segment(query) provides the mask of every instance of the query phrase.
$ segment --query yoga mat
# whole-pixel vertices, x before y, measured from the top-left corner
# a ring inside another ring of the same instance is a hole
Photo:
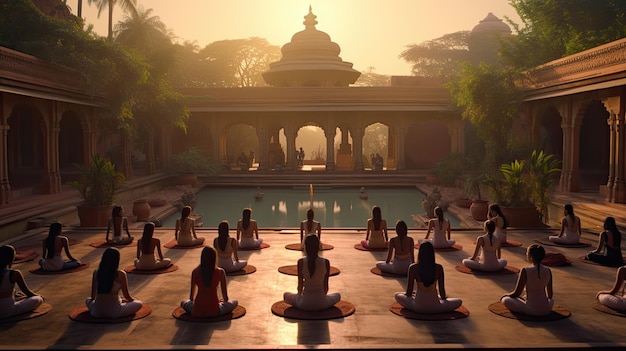
[[[38,317],[47,313],[52,309],[52,305],[48,303],[44,302],[42,304],[32,311],[17,315],[5,318],[0,318],[0,323],[11,323],[19,321],[33,318]]]
[[[104,239],[100,240],[98,240],[89,244],[91,246],[97,248],[103,248],[114,247],[118,248],[129,247],[136,247],[137,244],[135,240],[127,244],[113,244],[109,243]]]
[[[271,307],[272,313],[278,316],[294,319],[309,320],[324,320],[347,317],[355,312],[355,306],[351,303],[345,300],[341,300],[331,307],[321,311],[306,311],[298,309],[283,301],[275,302]]]
[[[592,308],[598,311],[609,314],[622,317],[626,317],[626,312],[613,309],[607,306],[602,304],[598,301],[597,300],[592,303]]]
[[[450,247],[444,248],[435,248],[434,250],[437,252],[448,252],[462,250],[463,247],[462,246],[458,244],[455,244]],[[419,243],[418,243],[413,246],[418,250],[421,244]]]
[[[458,271],[462,273],[478,275],[494,275],[511,274],[515,274],[519,273],[520,269],[515,267],[512,267],[508,265],[502,269],[497,271],[488,271],[474,270],[464,265],[458,265],[454,268]]]
[[[85,306],[78,307],[72,310],[69,315],[69,318],[75,321],[87,323],[122,323],[143,318],[151,314],[152,308],[147,305],[143,305],[141,309],[132,315],[118,318],[95,318],[91,316],[87,307]]]
[[[16,251],[13,263],[18,264],[16,263],[21,263],[31,261],[38,257],[39,255],[35,250],[31,249],[28,249],[24,250],[16,250]]]
[[[200,317],[193,317],[185,311],[182,307],[178,307],[172,312],[172,316],[177,319],[189,322],[206,323],[210,323],[230,320],[239,318],[245,315],[246,309],[242,306],[238,305],[232,312],[227,314],[214,317],[198,318]]]
[[[287,244],[285,247],[286,249],[300,251],[301,244],[299,243],[293,243],[291,244]],[[322,250],[331,250],[335,247],[333,245],[322,243]]]
[[[378,267],[374,267],[369,271],[374,274],[387,277],[407,277],[407,274],[396,274],[388,272],[385,272],[381,271]]]
[[[563,254],[555,252],[546,252],[545,257],[542,261],[541,263],[546,266],[552,267],[557,266],[567,266],[572,264],[572,261],[565,257]]]
[[[254,248],[250,248],[238,247],[238,250],[241,251],[248,251],[259,250],[267,248],[271,247],[270,246],[270,245],[264,242],[262,243],[261,243],[259,247]]]
[[[236,276],[250,274],[256,272],[256,267],[248,264],[243,269],[236,271],[230,272],[226,272],[226,275],[229,276]]]
[[[363,247],[361,243],[359,243],[354,245],[354,248],[361,251],[387,251],[388,249],[387,247],[381,248],[367,248]]]
[[[75,268],[57,271],[46,271],[42,270],[40,266],[36,266],[29,270],[32,274],[48,275],[63,274],[72,273],[84,270],[88,268],[89,267],[89,263],[81,263],[81,265]]]
[[[172,239],[172,240],[168,242],[165,244],[164,245],[165,248],[174,249],[190,249],[201,248],[205,246],[204,243],[198,245],[190,246],[181,246],[177,245],[177,243],[176,239]]]
[[[284,274],[296,276],[298,275],[297,269],[297,265],[288,265],[286,266],[282,266],[278,268],[279,272]],[[337,267],[330,266],[329,276],[334,276],[339,275],[340,271]]]
[[[424,320],[452,320],[456,319],[465,318],[469,316],[469,311],[464,306],[460,306],[460,307],[452,311],[443,313],[419,313],[405,308],[400,304],[396,302],[390,306],[390,311],[395,314],[409,319]]]
[[[124,266],[124,271],[130,274],[157,274],[168,273],[176,271],[179,267],[178,266],[174,264],[170,264],[170,265],[164,268],[152,270],[140,270],[136,268],[134,264],[133,264],[125,267]]]
[[[553,242],[547,239],[535,239],[534,241],[542,245],[549,246],[567,247],[574,248],[579,248],[588,247],[592,245],[588,243],[581,242],[574,244],[561,244]]]
[[[562,306],[554,305],[549,315],[543,316],[536,316],[513,312],[506,308],[502,302],[498,301],[493,303],[488,306],[489,310],[495,314],[508,318],[513,319],[528,321],[554,321],[564,319],[570,317],[571,312]]]

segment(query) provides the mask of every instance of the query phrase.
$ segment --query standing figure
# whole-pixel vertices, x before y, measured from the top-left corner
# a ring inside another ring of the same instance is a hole
[[[497,271],[502,269],[506,266],[507,262],[505,259],[501,259],[501,248],[499,239],[495,237],[494,232],[496,227],[495,222],[488,220],[484,222],[484,229],[486,234],[478,237],[473,255],[468,259],[463,259],[462,263],[470,269],[486,271]]]
[[[604,222],[604,231],[599,235],[597,247],[596,249],[585,256],[585,259],[598,263],[602,265],[618,267],[624,265],[624,262],[621,250],[621,234],[613,217],[607,217]]]
[[[26,313],[32,311],[41,305],[44,300],[43,296],[37,294],[28,287],[21,271],[12,269],[15,257],[15,250],[13,246],[9,245],[4,245],[0,247],[0,318],[6,318]],[[16,301],[15,286],[16,282],[22,293],[27,297]]]
[[[405,308],[420,313],[443,313],[453,311],[462,305],[462,300],[457,298],[448,299],[446,295],[443,266],[435,262],[435,254],[434,247],[431,242],[425,242],[419,247],[417,263],[412,264],[409,268],[406,293],[395,293],[395,300]],[[414,294],[414,286],[416,282],[417,289]],[[437,287],[439,291],[438,297]]]
[[[319,221],[314,220],[314,213],[313,209],[309,208],[306,213],[307,219],[302,221],[300,224],[300,229],[301,249],[304,250],[305,237],[309,235],[317,235],[320,243],[319,247],[321,250],[321,225]]]
[[[164,258],[161,249],[160,240],[153,237],[155,226],[153,222],[146,222],[144,228],[142,238],[138,240],[137,245],[136,259],[134,261],[135,267],[139,270],[155,270],[165,268],[171,265],[171,259],[167,258]],[[157,254],[155,257],[155,249]]]
[[[128,282],[126,272],[119,269],[120,256],[120,252],[117,248],[111,247],[106,249],[102,256],[98,269],[93,271],[92,281],[91,296],[86,299],[86,304],[92,317],[97,318],[118,318],[133,315],[142,308],[143,303],[131,296],[128,287]],[[120,298],[121,291],[123,299]]]
[[[386,261],[378,261],[375,266],[383,272],[400,275],[400,274],[404,275],[407,274],[409,266],[414,262],[414,242],[412,238],[408,236],[408,229],[406,223],[400,219],[396,224],[395,228],[397,235],[396,237],[390,239],[388,247],[388,253]]]
[[[369,249],[386,248],[388,243],[387,223],[385,219],[382,218],[381,210],[379,206],[372,206],[372,217],[367,220],[366,238],[363,240],[361,240],[361,244],[364,248]]]
[[[226,275],[223,269],[217,266],[217,254],[214,248],[208,247],[204,247],[201,256],[200,263],[197,267],[193,269],[191,276],[191,285],[189,299],[181,300],[181,307],[189,314],[193,317],[201,318],[214,317],[232,312],[238,305],[238,300],[229,300],[227,289]],[[218,298],[218,284],[221,288],[222,301]]]
[[[545,251],[543,247],[534,243],[528,247],[526,255],[528,261],[533,265],[521,269],[514,291],[501,297],[501,301],[511,312],[517,312],[529,315],[542,316],[550,314],[554,302],[552,298],[553,294],[553,286],[551,269],[541,264],[545,256]],[[526,287],[526,298],[520,297]]]
[[[218,266],[228,272],[233,272],[241,270],[247,265],[247,261],[239,261],[237,251],[238,247],[237,240],[229,236],[229,222],[224,220],[218,224],[218,236],[214,240],[213,246],[217,252],[218,258]]]
[[[69,241],[67,237],[61,234],[62,232],[62,227],[61,223],[52,223],[50,227],[48,237],[42,241],[42,259],[40,259],[39,264],[44,271],[58,271],[76,268],[80,266],[81,262],[72,256],[69,249]],[[64,261],[62,254],[63,250],[70,261]]]
[[[251,219],[252,208],[243,208],[242,218],[237,223],[237,230],[236,235],[239,242],[239,247],[244,248],[251,249],[258,248],[264,240],[259,238],[257,222]]]
[[[422,244],[426,242],[431,242],[434,248],[438,249],[441,248],[448,248],[453,246],[456,241],[450,239],[451,235],[451,230],[450,223],[448,219],[444,218],[444,213],[441,207],[437,206],[434,209],[435,218],[431,218],[429,221],[428,228],[425,239],[418,239],[418,243]],[[432,229],[433,233],[433,239],[429,239],[430,233]]]
[[[614,284],[610,291],[601,291],[597,293],[596,297],[599,302],[604,305],[616,310],[626,313],[626,296],[623,295],[624,289],[624,283],[626,276],[626,266],[623,266],[617,269]],[[619,290],[623,290],[621,294],[619,294]]]
[[[120,206],[114,206],[112,210],[112,214],[107,226],[106,238],[106,242],[110,244],[119,245],[125,245],[129,244],[133,241],[133,237],[130,235],[129,230],[127,217],[123,217],[123,208]],[[112,239],[109,239],[109,233],[112,229]],[[127,235],[126,239],[123,235],[124,231],[125,231]]]
[[[488,219],[494,222],[496,226],[494,233],[494,236],[497,237],[501,245],[505,245],[507,242],[507,233],[508,221],[498,204],[491,204],[488,209]]]
[[[561,222],[561,230],[559,236],[549,236],[549,240],[556,243],[561,244],[578,244],[581,236],[581,222],[579,217],[574,214],[573,206],[570,204],[564,205],[564,216]]]
[[[320,257],[318,248],[320,244],[318,236],[313,235],[308,235],[305,240],[306,256],[299,259],[297,264],[298,280],[297,293],[285,292],[283,296],[285,302],[299,309],[309,311],[320,311],[331,307],[342,299],[340,293],[334,293],[328,294],[329,286],[328,286],[330,267],[328,259]]]
[[[192,210],[191,206],[184,206],[181,211],[181,217],[176,220],[175,231],[175,237],[178,246],[194,246],[201,245],[205,242],[205,238],[198,238],[195,229],[195,220],[189,217]]]

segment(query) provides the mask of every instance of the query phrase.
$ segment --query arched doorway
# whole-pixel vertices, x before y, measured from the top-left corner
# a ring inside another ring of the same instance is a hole
[[[606,185],[608,177],[610,145],[609,132],[607,121],[609,114],[601,102],[597,100],[592,100],[586,108],[580,126],[579,161],[579,168],[580,190],[598,192],[600,185]]]
[[[31,187],[35,184],[41,184],[44,161],[43,138],[42,132],[44,127],[44,122],[43,117],[40,113],[34,106],[22,105],[18,105],[13,108],[8,118],[8,123],[10,127],[7,137],[8,151],[8,172],[11,186],[13,190]],[[40,191],[40,189],[33,189],[34,193]]]

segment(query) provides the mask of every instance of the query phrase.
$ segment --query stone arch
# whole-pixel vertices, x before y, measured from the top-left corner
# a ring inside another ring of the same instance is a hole
[[[393,148],[390,145],[392,129],[389,124],[382,121],[375,121],[364,126],[362,149],[363,160],[365,167],[374,170],[382,170],[386,168],[389,160],[390,152]],[[382,157],[382,164],[380,164],[381,169],[376,169],[376,165],[375,158],[378,156]]]
[[[563,130],[561,125],[563,120],[557,108],[552,105],[547,105],[539,112],[539,120],[538,141],[544,152],[556,155],[561,161],[563,158]]]
[[[254,160],[259,151],[259,141],[257,127],[250,123],[243,121],[232,121],[223,127],[220,137],[220,145],[222,145],[225,150],[219,152],[226,155],[227,165],[240,167],[237,163],[245,159],[249,167],[253,167]],[[243,159],[239,160],[241,156]]]
[[[591,100],[578,114],[580,126],[579,133],[579,168],[580,190],[589,190],[598,191],[599,186],[606,184],[608,176],[610,153],[610,141],[609,128],[607,124],[609,113],[600,100]]]

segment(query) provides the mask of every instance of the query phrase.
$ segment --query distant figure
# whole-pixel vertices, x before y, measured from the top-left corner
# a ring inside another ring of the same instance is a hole
[[[21,271],[12,269],[15,257],[15,250],[13,246],[9,245],[4,245],[0,247],[0,318],[6,318],[26,313],[35,309],[41,305],[44,300],[43,296],[37,294],[28,287]],[[25,297],[16,301],[15,285],[16,283]]]
[[[598,263],[602,265],[617,267],[624,265],[621,249],[621,234],[613,217],[607,217],[604,222],[604,231],[599,235],[597,247],[596,249],[585,256],[585,259]]]
[[[431,242],[434,248],[446,248],[451,247],[455,244],[455,240],[450,239],[451,235],[451,231],[450,224],[449,220],[444,218],[444,213],[440,206],[434,207],[434,212],[435,218],[431,218],[428,223],[428,228],[425,239],[418,239],[418,243],[422,244],[426,242]],[[433,229],[433,239],[429,239],[430,233]]]
[[[581,222],[579,217],[574,214],[574,210],[572,204],[566,204],[564,207],[564,216],[561,222],[561,230],[559,236],[549,236],[549,240],[556,243],[561,244],[578,244],[581,236]]]
[[[178,246],[192,246],[203,245],[205,238],[198,238],[195,229],[195,220],[189,217],[192,210],[191,206],[184,206],[181,211],[181,217],[176,220],[175,229],[175,237]]]
[[[107,243],[117,245],[125,245],[129,244],[133,241],[133,237],[129,233],[127,217],[123,217],[123,208],[120,206],[114,206],[112,210],[112,214],[107,226],[106,239]],[[113,235],[111,240],[109,240],[109,232],[112,230]],[[126,232],[127,236],[125,239],[123,235],[124,231]]]
[[[334,293],[328,294],[329,287],[328,283],[329,281],[330,264],[327,258],[319,257],[319,253],[318,248],[320,244],[318,236],[313,235],[308,235],[305,240],[306,256],[298,260],[297,264],[298,278],[297,293],[285,292],[283,296],[285,302],[299,309],[307,311],[320,311],[331,307],[342,299],[340,293]]]
[[[128,287],[127,273],[119,269],[120,256],[120,252],[117,248],[109,247],[104,252],[98,268],[93,272],[92,281],[91,296],[86,299],[86,304],[92,317],[97,318],[118,318],[133,315],[142,308],[143,303],[131,296]],[[120,291],[122,295],[120,299]]]
[[[137,245],[136,259],[134,261],[135,267],[139,270],[155,270],[165,268],[171,265],[171,259],[167,258],[164,258],[161,250],[160,241],[158,238],[153,238],[153,236],[155,225],[151,222],[147,222],[144,226],[142,238],[138,240]],[[155,257],[155,249],[157,254]]]
[[[489,206],[487,215],[488,219],[494,222],[496,226],[496,228],[494,232],[494,236],[497,237],[501,245],[507,244],[507,233],[508,221],[498,204],[491,204]]]
[[[302,221],[300,224],[300,229],[301,249],[304,250],[305,237],[309,235],[317,235],[320,242],[320,250],[321,248],[321,223],[315,220],[314,219],[314,213],[313,209],[309,208],[306,213],[307,219]]]
[[[237,223],[237,229],[236,236],[239,243],[239,247],[249,249],[254,248],[258,248],[264,240],[259,238],[257,222],[251,219],[252,208],[244,208],[242,214],[242,218]]]
[[[250,150],[248,157],[249,167],[252,167],[254,164],[255,159],[255,155],[253,150]]]
[[[191,286],[189,298],[181,301],[181,307],[189,314],[193,317],[202,318],[213,317],[230,313],[238,306],[238,300],[230,300],[228,295],[225,271],[217,266],[217,254],[214,248],[208,247],[203,247],[199,265],[192,270],[191,277]],[[218,284],[221,288],[222,301],[218,298]]]
[[[443,313],[453,311],[462,305],[462,300],[457,298],[448,299],[446,295],[443,266],[435,262],[435,253],[433,245],[429,242],[425,242],[419,247],[417,263],[412,264],[409,268],[406,293],[395,293],[395,300],[405,308],[420,313]],[[416,282],[417,288],[414,294],[414,286]],[[439,297],[437,291],[437,286],[439,291]]]
[[[611,290],[605,291],[599,291],[596,296],[597,300],[602,304],[616,310],[626,313],[626,296],[623,295],[624,287],[624,283],[626,276],[626,266],[622,266],[617,269],[614,284]],[[619,291],[622,290],[622,293]]]
[[[361,245],[367,249],[386,248],[388,243],[387,223],[385,219],[383,219],[381,214],[381,210],[379,206],[372,206],[372,216],[367,221],[366,237],[365,240],[361,240]]]
[[[528,247],[527,252],[527,260],[533,265],[521,269],[514,291],[505,295],[501,299],[501,301],[510,311],[537,316],[549,315],[554,304],[553,298],[553,287],[551,269],[541,264],[545,256],[545,251],[543,247],[539,245],[533,244]],[[526,287],[526,294],[525,299],[521,297],[524,290]]]
[[[248,158],[243,151],[242,151],[237,161],[239,166],[241,170],[247,170],[249,167],[249,160]]]
[[[62,235],[62,227],[61,223],[52,223],[50,227],[48,237],[42,241],[42,259],[40,259],[39,264],[44,271],[58,271],[77,268],[82,263],[71,255],[69,247],[69,241],[67,237]],[[63,250],[70,261],[64,261],[62,254]]]
[[[257,200],[259,200],[263,198],[264,194],[261,190],[260,187],[257,187],[257,189],[255,193],[254,194],[254,198]]]
[[[363,187],[361,187],[359,191],[359,198],[363,200],[367,200],[368,199],[368,195],[365,188]]]
[[[218,224],[218,236],[214,240],[213,246],[217,252],[218,258],[218,266],[228,272],[233,272],[241,270],[247,265],[247,261],[239,261],[237,249],[238,249],[237,240],[229,236],[229,222],[224,220]]]
[[[376,266],[383,272],[400,275],[401,274],[407,274],[409,266],[414,262],[414,242],[412,238],[408,236],[408,229],[406,223],[400,219],[396,224],[395,231],[396,229],[397,236],[389,240],[387,257],[385,261],[380,261],[376,263]]]
[[[502,269],[506,266],[507,261],[501,258],[501,245],[499,239],[494,235],[495,227],[496,229],[495,222],[488,220],[484,222],[484,228],[485,234],[477,238],[474,254],[468,259],[463,259],[461,263],[471,269],[486,271],[497,271]]]

